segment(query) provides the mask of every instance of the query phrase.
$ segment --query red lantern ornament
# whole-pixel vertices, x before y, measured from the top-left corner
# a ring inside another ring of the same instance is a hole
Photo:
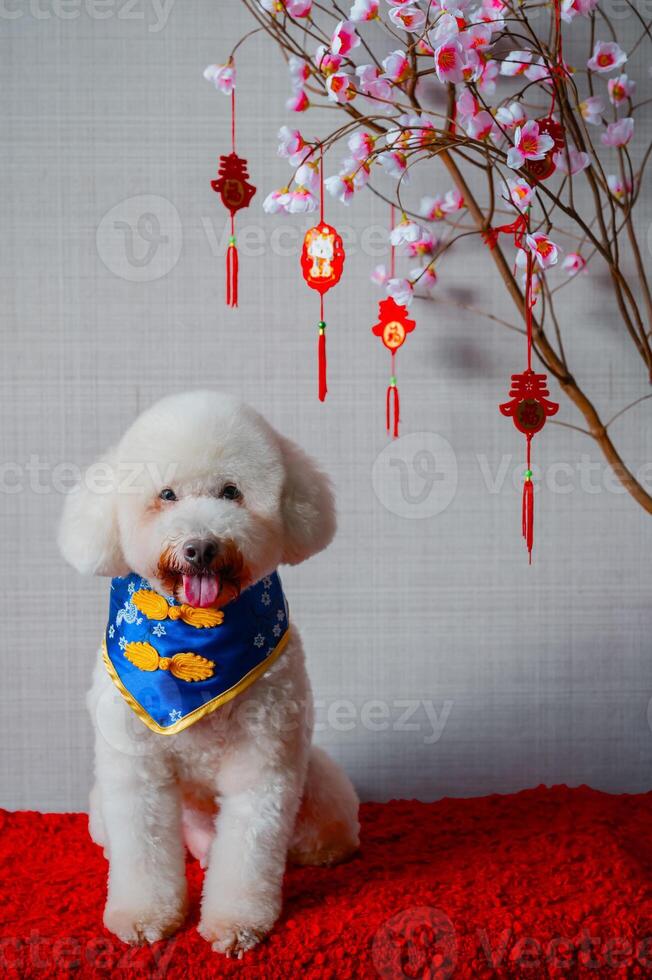
[[[309,287],[320,293],[320,319],[318,325],[318,396],[320,401],[324,402],[327,392],[326,324],[324,314],[324,294],[339,282],[342,274],[345,256],[342,239],[336,230],[324,221],[323,156],[320,151],[320,222],[305,233],[300,262],[303,276]]]
[[[235,85],[231,92],[231,132],[232,152],[219,158],[218,178],[211,181],[211,188],[220,195],[223,204],[230,213],[230,221],[231,225],[229,243],[226,255],[226,304],[231,307],[238,307],[238,277],[239,267],[235,231],[235,215],[238,210],[248,207],[256,191],[255,187],[249,181],[247,161],[235,153]]]
[[[391,377],[386,393],[386,427],[388,432],[392,430],[394,438],[398,437],[399,431],[400,410],[399,393],[396,379],[395,366],[396,353],[405,341],[407,335],[415,329],[416,322],[408,317],[408,311],[405,306],[397,304],[393,298],[389,297],[379,303],[378,322],[372,328],[373,334],[381,338],[384,345],[391,352]]]

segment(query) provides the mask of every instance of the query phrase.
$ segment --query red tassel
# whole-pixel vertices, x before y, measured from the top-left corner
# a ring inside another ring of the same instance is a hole
[[[319,327],[318,354],[318,390],[319,400],[323,402],[325,400],[327,392],[327,368],[325,322],[320,320]]]
[[[391,420],[393,415],[393,438],[397,438],[399,434],[399,408],[400,406],[398,389],[394,378],[393,377],[387,389],[386,396],[386,426],[388,433],[392,428]]]
[[[238,254],[234,236],[231,237],[226,256],[226,302],[229,307],[238,307]]]
[[[526,477],[523,488],[522,505],[522,532],[527,546],[530,565],[532,560],[533,539],[534,525],[534,489],[531,477]]]

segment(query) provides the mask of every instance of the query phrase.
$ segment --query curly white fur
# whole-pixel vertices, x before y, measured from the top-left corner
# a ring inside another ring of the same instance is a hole
[[[184,842],[206,868],[199,931],[220,953],[241,955],[271,930],[280,912],[282,879],[287,855],[301,863],[334,863],[351,855],[358,846],[357,796],[347,777],[324,752],[311,746],[312,698],[299,634],[293,624],[290,642],[281,657],[244,693],[176,736],[155,735],[134,715],[113,686],[99,656],[87,702],[96,729],[96,782],[91,794],[89,828],[93,839],[104,847],[110,866],[104,924],[125,943],[156,942],[181,926],[187,909]],[[255,411],[228,397],[209,392],[195,392],[166,398],[143,414],[67,500],[58,537],[63,556],[81,572],[113,576],[135,571],[163,591],[157,576],[158,560],[166,549],[178,550],[190,536],[207,535],[236,545],[254,583],[282,563],[299,563],[327,546],[335,531],[334,503],[328,479],[300,449],[276,433]],[[218,489],[226,481],[237,483],[243,500],[221,500]],[[172,486],[179,499],[171,506],[159,504],[160,490]]]

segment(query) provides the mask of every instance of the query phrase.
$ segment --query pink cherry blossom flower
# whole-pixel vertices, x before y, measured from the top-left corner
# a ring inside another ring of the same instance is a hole
[[[542,290],[542,284],[541,277],[536,273],[533,272],[530,285],[530,293],[532,300],[532,305],[535,306],[538,298],[541,294]],[[527,272],[524,272],[521,278],[521,287],[524,294],[527,287]],[[525,254],[521,252],[520,254]]]
[[[536,82],[546,80],[550,78],[550,68],[543,58],[540,58],[525,69],[524,74],[530,81]]]
[[[623,103],[626,99],[630,99],[634,94],[636,86],[636,82],[629,79],[626,74],[622,74],[617,78],[608,80],[608,90],[610,102],[617,106]]]
[[[590,164],[590,158],[587,153],[571,147],[566,147],[553,155],[553,161],[556,167],[563,173],[573,176],[587,168]]]
[[[433,265],[430,264],[424,268],[417,267],[409,271],[410,279],[413,283],[414,296],[428,297],[431,291],[437,283],[437,275]]]
[[[278,133],[279,144],[278,149],[278,155],[283,158],[287,158],[291,166],[296,167],[300,165],[310,155],[311,151],[310,147],[303,138],[299,130],[293,130],[286,126],[282,126]]]
[[[392,230],[389,235],[390,243],[395,247],[416,242],[426,236],[427,232],[422,226],[415,222],[410,220],[404,215],[401,221]]]
[[[286,210],[290,213],[307,213],[314,212],[317,208],[318,202],[314,195],[305,187],[297,185],[296,189],[289,193],[289,201],[286,206]]]
[[[286,101],[286,107],[289,111],[298,112],[303,112],[309,108],[310,104],[307,94],[302,88],[294,91],[290,97]]]
[[[397,28],[410,32],[417,32],[422,29],[425,23],[426,19],[425,13],[418,8],[407,5],[399,7],[395,7],[389,11],[389,18]]]
[[[349,16],[352,22],[363,22],[373,20],[378,16],[379,0],[354,0]]]
[[[203,77],[214,84],[215,88],[224,94],[230,95],[235,87],[235,67],[231,62],[224,65],[210,65],[203,71]]]
[[[296,18],[304,18],[310,15],[312,4],[312,0],[283,0],[283,4],[289,15]]]
[[[631,193],[632,189],[632,185],[629,180],[623,181],[619,176],[613,175],[607,175],[607,184],[611,193],[617,200],[622,201],[626,199],[627,195]]]
[[[482,0],[482,8],[483,12],[491,17],[499,16],[505,10],[506,4],[503,0]]]
[[[621,67],[627,61],[627,55],[619,46],[616,42],[608,42],[596,41],[592,57],[587,61],[587,67],[592,71],[600,73],[608,73]]]
[[[343,59],[340,55],[333,53],[329,48],[324,45],[320,45],[316,50],[314,59],[317,67],[321,73],[327,76],[338,71],[342,63]]]
[[[406,172],[407,166],[407,159],[403,151],[391,149],[380,153],[376,158],[388,175],[397,179],[403,178],[403,182],[407,182],[409,176]]]
[[[533,189],[524,179],[512,179],[508,178],[507,181],[509,192],[509,197],[511,201],[521,212],[525,212],[531,201],[533,194]]]
[[[481,74],[477,82],[478,90],[484,95],[493,95],[496,89],[496,80],[499,74],[500,67],[497,61],[489,59],[482,64]]]
[[[381,286],[385,286],[388,280],[388,274],[386,266],[384,264],[380,264],[375,266],[370,275],[371,281],[376,285]]]
[[[462,44],[456,38],[443,42],[439,47],[435,48],[434,57],[436,74],[441,84],[463,82],[465,75],[465,69],[467,61]]]
[[[354,24],[350,21],[341,20],[338,24],[331,38],[331,51],[337,55],[346,56],[354,49],[358,47],[360,43],[360,39],[356,32]]]
[[[352,158],[348,158],[343,161],[339,171],[339,176],[345,177],[352,181],[354,190],[359,190],[367,184],[370,177],[370,166],[364,162]]]
[[[553,242],[543,233],[537,233],[525,236],[527,246],[533,255],[535,260],[542,269],[546,269],[556,264],[559,257],[559,247]]]
[[[588,16],[597,6],[598,0],[562,0],[561,7],[561,16],[564,21],[571,22],[577,15]]]
[[[414,294],[412,283],[408,279],[402,278],[392,278],[387,281],[386,286],[387,294],[393,298],[399,305],[409,306],[412,302]]]
[[[422,235],[418,240],[405,244],[405,254],[410,257],[427,256],[431,255],[434,251],[438,244],[438,240],[429,232],[424,230]]]
[[[291,17],[309,17],[312,6],[312,0],[283,0],[283,5]]]
[[[437,18],[434,26],[429,33],[429,38],[435,48],[445,42],[454,38],[459,38],[460,32],[460,24],[457,19],[452,13],[446,12],[442,12]]]
[[[445,208],[445,201],[443,195],[438,195],[434,197],[427,196],[422,197],[419,209],[419,214],[423,217],[431,221],[438,221],[443,220],[446,216],[447,212]]]
[[[404,51],[399,50],[395,50],[388,55],[382,62],[386,78],[394,84],[398,84],[405,80],[410,72],[410,65],[408,60]]]
[[[465,125],[465,128],[468,135],[475,139],[482,140],[486,139],[496,131],[495,121],[492,115],[487,111],[483,110],[474,116],[470,117]]]
[[[485,51],[490,46],[492,38],[492,29],[490,25],[482,23],[480,24],[472,24],[460,33],[460,39],[464,47],[468,50]]]
[[[370,133],[363,131],[356,131],[348,138],[348,147],[354,159],[358,161],[365,161],[373,153],[375,144],[374,138]]]
[[[328,76],[326,83],[329,99],[340,104],[344,104],[351,101],[355,98],[356,92],[355,86],[352,77],[343,71],[340,71]]]
[[[500,73],[505,76],[511,77],[520,75],[525,73],[532,60],[532,52],[528,50],[517,50],[510,52],[502,62],[500,68]]]
[[[622,147],[626,145],[632,138],[634,127],[634,119],[631,117],[627,117],[608,124],[605,132],[601,134],[601,141],[605,146]]]
[[[318,194],[320,185],[319,166],[318,162],[313,163],[308,161],[300,165],[296,171],[294,178],[297,184],[305,187],[314,194]]]
[[[456,110],[458,119],[463,120],[471,117],[479,111],[480,107],[478,101],[473,94],[468,88],[463,87],[456,101]]]
[[[392,89],[390,81],[382,75],[380,71],[376,66],[370,65],[364,65],[356,67],[356,72],[359,82],[359,89],[361,93],[371,98],[389,101],[391,97]]]
[[[500,107],[496,110],[496,119],[504,129],[511,129],[518,125],[522,125],[526,119],[526,114],[519,102],[513,102],[510,106]]]
[[[288,63],[288,67],[290,76],[291,87],[296,90],[302,88],[310,75],[310,69],[305,60],[294,55],[290,55]]]
[[[565,259],[563,260],[562,267],[569,277],[573,277],[584,270],[586,266],[586,260],[578,253],[569,253]]]
[[[418,55],[432,56],[434,53],[433,49],[429,43],[421,36],[417,41],[415,46],[415,50]]]
[[[346,205],[350,204],[353,197],[355,188],[351,176],[341,175],[328,176],[324,181],[324,186],[329,193]]]
[[[473,16],[477,20],[490,24],[493,31],[500,31],[504,29],[504,22],[503,15],[506,5],[500,0],[483,0],[482,5],[474,12]]]
[[[454,188],[446,192],[444,199],[444,211],[447,213],[453,213],[461,209],[465,206],[464,198],[460,191]]]
[[[425,117],[408,113],[400,115],[397,121],[401,128],[393,128],[386,133],[386,141],[389,146],[399,146],[403,148],[416,148],[430,144],[434,130],[433,124]]]
[[[598,96],[591,96],[578,105],[582,116],[587,123],[593,125],[602,125],[602,114],[604,110],[604,103],[602,98]]]
[[[514,146],[509,149],[507,157],[507,165],[512,169],[517,169],[524,165],[525,160],[541,160],[554,145],[554,140],[549,135],[540,133],[538,123],[534,120],[530,120],[522,127],[517,127],[514,139]]]
[[[270,192],[263,202],[263,210],[267,213],[275,214],[281,211],[285,211],[290,200],[289,189],[287,187]]]

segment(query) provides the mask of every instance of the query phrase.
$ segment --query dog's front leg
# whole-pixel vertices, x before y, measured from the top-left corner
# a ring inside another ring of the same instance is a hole
[[[96,749],[96,764],[109,867],[108,893],[104,916],[104,926],[126,943],[135,944],[156,942],[175,931],[184,921],[187,905],[187,888],[185,874],[185,855],[182,841],[179,794],[162,754],[132,755],[109,746],[99,734]]]
[[[220,807],[204,885],[199,933],[212,944],[214,951],[240,956],[271,931],[280,913],[282,884],[288,847],[301,795],[301,772],[275,768],[264,772],[244,786],[230,785],[231,780],[221,780]],[[252,755],[251,751],[229,761],[235,773],[251,771]]]

